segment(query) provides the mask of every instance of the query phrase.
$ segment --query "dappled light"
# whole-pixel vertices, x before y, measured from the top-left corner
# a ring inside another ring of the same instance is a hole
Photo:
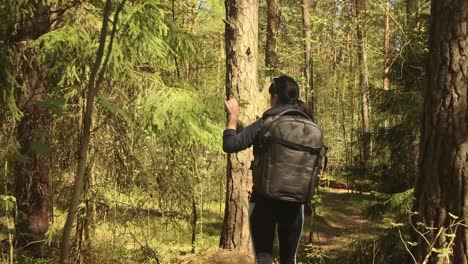
[[[468,264],[468,118],[467,95],[468,5],[466,0],[355,0],[351,1],[331,0],[222,0],[8,0],[0,1],[0,263],[47,263],[246,264],[253,263],[304,264],[437,263]]]

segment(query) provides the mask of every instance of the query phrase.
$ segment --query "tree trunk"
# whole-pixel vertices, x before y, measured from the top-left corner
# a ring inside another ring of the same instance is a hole
[[[310,0],[301,0],[302,16],[303,27],[304,49],[304,59],[303,72],[305,79],[305,97],[310,107],[312,115],[314,115],[314,109],[315,105],[314,101],[313,80],[313,73],[311,53],[311,35],[310,12],[309,14],[310,6]]]
[[[108,22],[112,5],[112,0],[107,0],[105,4],[101,31],[98,50],[97,49],[96,60],[91,72],[87,90],[86,105],[85,112],[83,118],[83,131],[81,137],[76,178],[75,179],[74,188],[69,207],[66,222],[63,231],[60,252],[60,263],[69,263],[70,248],[71,232],[73,227],[73,223],[75,218],[84,184],[84,175],[87,164],[88,148],[89,150],[92,122],[92,116],[94,104],[94,99],[97,94],[104,75],[104,70],[109,60],[115,35],[117,29],[118,17],[120,12],[125,4],[126,0],[122,0],[114,14],[113,21],[114,25],[110,37],[105,56],[104,55],[104,47],[106,42]],[[105,57],[104,62],[102,57]]]
[[[385,27],[384,40],[384,69],[383,86],[383,90],[388,91],[390,88],[390,79],[388,75],[389,75],[390,65],[390,0],[387,0],[386,3]]]
[[[415,185],[415,196],[414,211],[420,213],[413,219],[414,223],[422,222],[427,226],[435,229],[419,228],[426,232],[425,237],[438,249],[449,249],[452,253],[446,256],[432,252],[430,247],[419,234],[415,234],[418,244],[412,251],[419,264],[426,260],[430,263],[451,263],[464,264],[468,263],[468,142],[468,121],[467,94],[468,80],[466,74],[468,70],[468,58],[466,54],[468,47],[467,25],[468,17],[468,2],[464,0],[453,0],[439,1],[433,0],[431,4],[431,16],[430,45],[428,69],[428,87],[425,98],[424,117],[421,136],[419,172]],[[450,214],[457,216],[460,223],[457,228],[449,225],[454,222]],[[454,240],[449,234],[455,234]]]
[[[359,70],[359,84],[361,91],[361,117],[362,129],[361,127],[362,141],[361,149],[362,155],[362,166],[364,173],[364,177],[367,176],[370,165],[371,144],[370,129],[369,104],[369,78],[367,62],[367,30],[366,7],[366,0],[356,0],[356,15],[358,20],[357,27],[358,54]]]
[[[49,227],[49,219],[52,214],[52,199],[49,176],[51,167],[51,157],[46,153],[49,143],[49,138],[41,134],[40,131],[48,132],[52,118],[50,113],[46,109],[39,107],[39,102],[44,99],[45,89],[45,84],[40,75],[36,70],[30,69],[28,75],[27,86],[29,91],[32,96],[26,99],[21,99],[20,108],[24,115],[17,127],[17,139],[20,146],[20,153],[28,157],[28,160],[21,162],[17,161],[14,166],[15,176],[15,196],[17,201],[18,211],[18,216],[16,228],[16,236],[17,246],[27,246],[32,255],[39,256],[43,255],[43,247],[45,240],[45,235]]]
[[[46,135],[50,130],[50,125],[52,121],[51,113],[45,108],[39,106],[41,101],[46,99],[47,87],[44,78],[34,64],[34,53],[27,53],[25,57],[25,66],[21,67],[21,77],[18,81],[24,84],[27,92],[19,94],[16,99],[23,116],[17,127],[16,136],[20,147],[19,151],[28,160],[16,161],[13,167],[15,175],[15,193],[18,209],[18,217],[16,225],[16,246],[25,247],[35,256],[43,256],[43,250],[45,235],[49,227],[49,221],[52,214],[52,196],[49,177],[51,166],[50,151],[48,147],[50,138]],[[23,40],[34,39],[50,31],[49,7],[40,3],[33,4],[31,19],[26,21],[18,21],[17,30],[12,38],[18,48],[22,49],[21,45],[28,44]]]
[[[259,91],[257,81],[258,37],[258,0],[226,0],[226,26],[225,30],[226,52],[226,97],[236,97],[243,107],[241,112],[240,123],[248,124],[254,121],[260,113],[257,105],[261,105],[263,100]],[[245,252],[251,252],[251,242],[248,224],[248,198],[252,185],[251,172],[249,168],[253,152],[249,149],[238,153],[228,155],[227,166],[227,184],[224,222],[220,242],[220,247]],[[243,126],[239,123],[239,129]]]
[[[277,36],[280,20],[281,15],[278,9],[276,0],[267,0],[267,30],[265,48],[265,64],[266,70],[265,77],[262,90],[263,96],[268,97],[268,90],[271,83],[273,77],[278,74],[279,59],[277,52]],[[263,106],[265,108],[269,106],[266,100]]]
[[[83,206],[78,208],[76,215],[77,220],[76,229],[76,233],[73,250],[74,250],[73,263],[81,264],[85,263],[87,255],[91,248],[89,236],[89,227],[93,214],[94,214],[92,205],[90,203],[90,188],[91,184],[90,180],[92,177],[94,160],[94,156],[90,161],[86,169],[84,177],[84,186],[83,191],[84,197]]]
[[[406,22],[410,29],[411,28],[418,25],[417,24],[419,13],[418,7],[419,5],[419,0],[405,0],[406,8]]]
[[[267,29],[265,49],[265,63],[267,70],[267,75],[273,76],[277,74],[278,65],[279,63],[279,59],[276,51],[277,49],[277,34],[280,21],[280,14],[277,9],[277,5],[276,0],[267,0]]]

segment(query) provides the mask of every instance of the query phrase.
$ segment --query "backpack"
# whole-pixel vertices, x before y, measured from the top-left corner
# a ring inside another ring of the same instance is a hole
[[[313,122],[309,116],[301,111],[294,109],[289,109],[277,115],[268,117],[265,120],[257,135],[256,147],[254,149],[254,160],[251,167],[253,175],[254,188],[256,192],[270,199],[301,203],[309,203],[314,193],[315,185],[318,181],[318,176],[321,166],[322,160],[326,158],[327,147],[323,143],[323,135],[321,129]]]

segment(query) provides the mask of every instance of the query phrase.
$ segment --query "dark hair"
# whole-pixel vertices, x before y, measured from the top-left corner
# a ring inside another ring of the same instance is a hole
[[[272,79],[272,82],[269,88],[269,92],[271,95],[275,94],[278,96],[279,104],[296,104],[299,96],[299,86],[295,80],[291,77],[286,75],[281,75]]]

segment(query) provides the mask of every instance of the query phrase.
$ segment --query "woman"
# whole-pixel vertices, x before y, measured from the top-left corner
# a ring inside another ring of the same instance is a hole
[[[250,199],[249,210],[249,221],[255,256],[255,263],[267,263],[269,264],[273,262],[273,244],[277,225],[279,243],[280,261],[281,264],[296,264],[296,253],[303,225],[303,205],[299,204],[276,200],[270,200],[258,194],[255,190],[255,185]],[[246,127],[237,134],[236,129],[239,113],[239,107],[237,101],[233,98],[229,99],[225,104],[229,115],[229,120],[226,128],[223,134],[223,150],[228,153],[234,153],[245,149],[253,145],[255,154],[257,133],[267,117],[276,115],[288,109],[294,109],[305,110],[305,105],[302,101],[298,100],[299,92],[299,87],[296,81],[287,75],[283,75],[273,79],[269,89],[270,96],[270,104],[271,108],[264,113],[261,119]]]

